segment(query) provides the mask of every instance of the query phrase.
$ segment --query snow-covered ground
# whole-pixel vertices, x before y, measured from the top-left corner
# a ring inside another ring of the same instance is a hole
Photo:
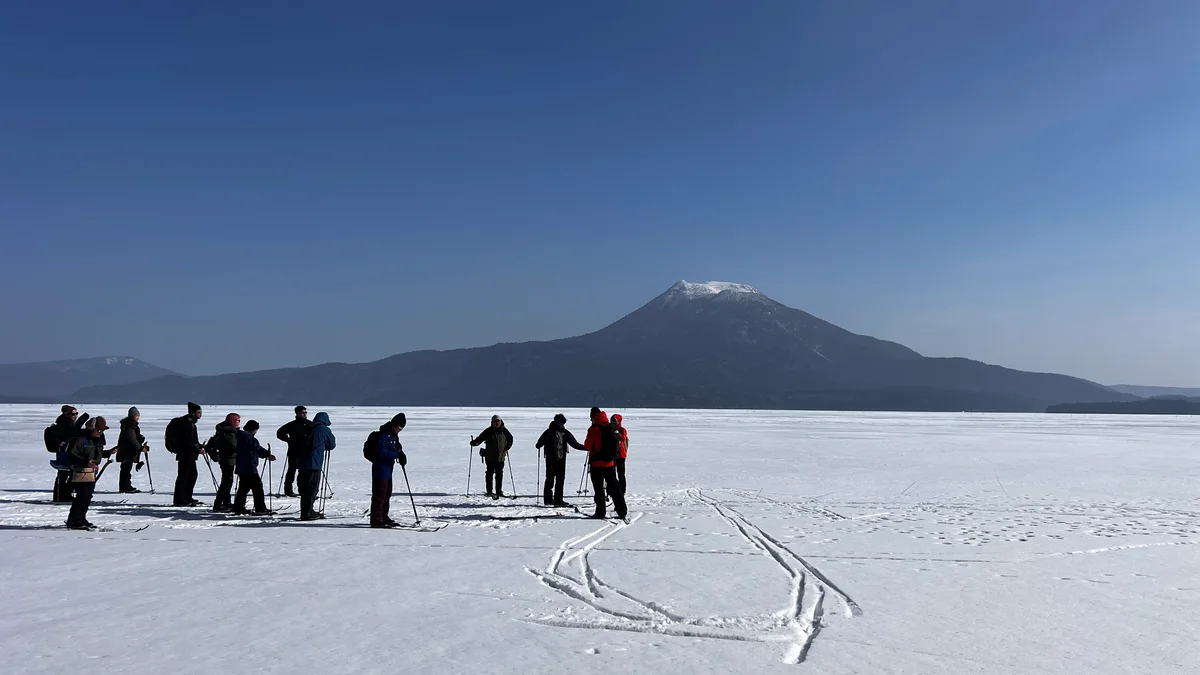
[[[1200,673],[1200,433],[1194,420],[1179,418],[627,410],[631,524],[531,517],[549,513],[531,497],[499,502],[464,496],[470,440],[499,411],[517,438],[511,465],[521,495],[535,493],[535,440],[556,410],[407,409],[409,427],[402,433],[417,508],[424,520],[449,523],[436,533],[367,529],[369,467],[359,452],[365,435],[396,410],[329,408],[340,447],[332,453],[330,519],[319,523],[245,521],[168,505],[176,468],[161,443],[162,429],[182,409],[140,405],[157,491],[117,503],[115,464],[100,482],[91,521],[120,529],[151,525],[142,532],[82,533],[47,528],[64,522],[67,507],[46,505],[53,474],[39,436],[58,411],[52,406],[0,406],[0,672],[13,673],[123,672],[128,673],[763,673]],[[292,416],[289,409],[208,405],[201,427],[205,433],[231,409],[263,423],[263,441]],[[569,456],[568,497],[586,511],[591,503],[577,495],[582,454]],[[399,472],[392,516],[412,520]],[[587,411],[566,409],[570,428],[583,440]],[[94,406],[114,428],[128,406]],[[202,464],[198,497],[211,502],[212,484]],[[476,458],[471,491],[481,492],[483,477]],[[135,483],[148,489],[144,470]]]

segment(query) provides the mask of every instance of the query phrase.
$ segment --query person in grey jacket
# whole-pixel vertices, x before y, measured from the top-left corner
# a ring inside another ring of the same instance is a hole
[[[142,465],[142,454],[149,452],[149,447],[139,428],[140,413],[136,407],[131,407],[126,418],[120,421],[120,434],[118,438],[115,460],[121,464],[119,489],[120,493],[140,493],[140,490],[132,486],[132,475],[135,465],[139,471]]]

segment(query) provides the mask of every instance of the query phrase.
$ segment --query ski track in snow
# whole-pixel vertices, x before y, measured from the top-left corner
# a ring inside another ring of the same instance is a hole
[[[644,514],[639,512],[627,523],[610,524],[583,535],[568,539],[556,547],[545,570],[525,569],[545,585],[602,616],[593,621],[555,617],[531,617],[523,620],[536,624],[555,627],[626,631],[682,637],[749,642],[789,642],[781,660],[787,664],[799,664],[805,660],[825,620],[824,607],[826,594],[833,594],[841,604],[848,619],[862,614],[861,607],[815,567],[728,505],[693,488],[682,493],[693,503],[708,506],[752,546],[771,559],[792,582],[787,606],[779,611],[753,616],[686,616],[651,600],[646,600],[601,579],[590,560],[590,555],[603,543],[636,523]],[[576,562],[576,573],[573,577],[564,569],[572,562]],[[813,510],[804,510],[810,515],[832,516]],[[771,505],[782,505],[774,500],[767,500]]]

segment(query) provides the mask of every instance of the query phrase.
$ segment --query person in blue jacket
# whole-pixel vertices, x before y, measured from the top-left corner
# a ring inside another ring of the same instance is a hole
[[[396,527],[397,523],[389,515],[391,497],[393,493],[393,476],[394,466],[397,462],[402,466],[406,466],[406,458],[397,434],[406,426],[406,416],[400,412],[388,422],[381,426],[378,432],[375,455],[372,465],[372,495],[370,524],[372,528]]]
[[[236,465],[235,471],[239,479],[239,484],[232,510],[234,514],[246,514],[246,502],[248,493],[253,492],[255,515],[262,515],[270,513],[265,505],[264,490],[259,473],[259,460],[265,458],[269,461],[274,461],[275,457],[259,443],[255,436],[260,427],[257,421],[251,420],[237,432]]]
[[[312,448],[309,454],[300,458],[298,479],[301,503],[301,521],[324,519],[325,514],[312,510],[320,485],[326,454],[336,447],[335,437],[330,428],[330,420],[327,413],[319,412],[314,418],[312,428]]]

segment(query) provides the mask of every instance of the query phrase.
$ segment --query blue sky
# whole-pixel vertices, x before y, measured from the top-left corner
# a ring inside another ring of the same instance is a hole
[[[192,374],[380,358],[401,351],[562,337],[598,329],[644,303],[679,279],[738,281],[856,332],[898,341],[931,356],[961,355],[1015,367],[1063,372],[1106,382],[1200,386],[1197,252],[1200,241],[1200,5],[1189,2],[677,2],[111,2],[24,3],[4,8],[0,24],[0,214],[7,254],[0,268],[3,363],[124,353]]]

